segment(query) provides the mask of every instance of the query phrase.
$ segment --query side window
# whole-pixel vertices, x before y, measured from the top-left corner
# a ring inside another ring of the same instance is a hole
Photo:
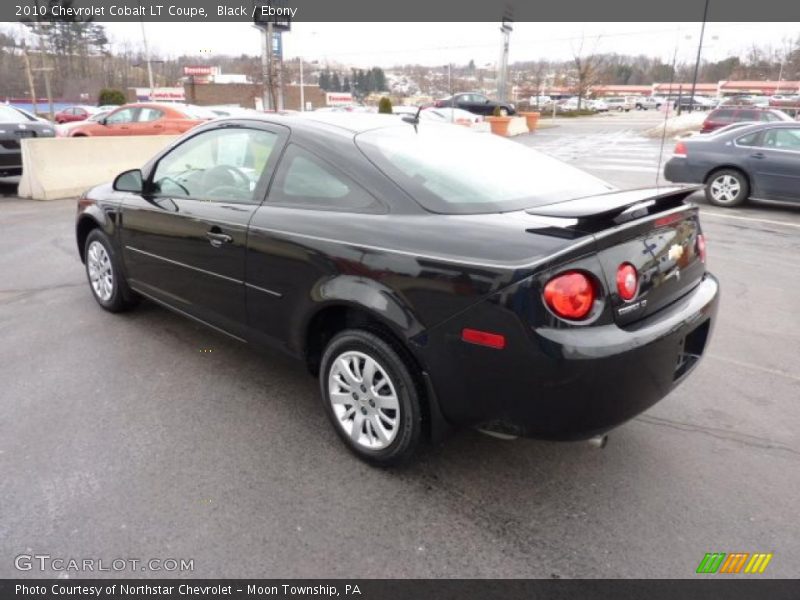
[[[211,130],[197,135],[177,147],[159,161],[152,178],[152,190],[155,195],[176,198],[180,197],[211,201],[239,203],[259,203],[262,199],[256,196],[256,188],[278,139],[278,134],[262,130],[233,128]]]
[[[268,202],[275,204],[280,204],[327,210],[346,210],[374,212],[380,210],[380,206],[370,194],[337,169],[315,155],[291,143],[282,158],[269,193]]]
[[[163,112],[157,109],[146,107],[140,110],[137,120],[139,122],[145,122],[154,121],[161,118],[163,116]]]
[[[128,108],[119,110],[108,116],[106,123],[109,124],[118,124],[129,123],[133,121],[136,109],[132,108]]]
[[[759,116],[757,111],[749,110],[741,110],[738,115],[739,120],[754,121],[759,121]]]
[[[780,121],[782,120],[776,115],[770,112],[766,111],[765,111],[761,113],[762,120],[769,122],[773,122]]]
[[[800,129],[771,129],[764,134],[764,146],[778,149],[800,151]]]
[[[757,131],[738,138],[736,140],[736,145],[748,147],[758,145],[758,140],[761,133],[760,131]]]

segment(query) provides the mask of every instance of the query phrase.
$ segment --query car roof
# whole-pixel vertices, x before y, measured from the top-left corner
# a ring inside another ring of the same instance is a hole
[[[307,129],[325,129],[330,131],[352,136],[359,133],[370,130],[395,126],[410,126],[401,119],[395,118],[399,115],[368,113],[306,112],[294,115],[278,116],[253,116],[256,119],[275,122]]]
[[[800,128],[800,122],[796,121],[775,121],[771,122],[754,122],[722,133],[718,138],[723,139],[732,136],[739,137],[764,129],[769,129]],[[694,136],[685,139],[684,141],[701,141],[715,138],[713,131],[709,134]]]

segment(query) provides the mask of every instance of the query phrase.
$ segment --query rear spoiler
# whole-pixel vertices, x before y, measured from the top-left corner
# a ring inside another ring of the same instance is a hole
[[[531,215],[552,218],[572,219],[576,221],[560,228],[556,227],[550,229],[560,229],[562,233],[557,237],[573,237],[565,234],[569,231],[594,232],[635,219],[680,206],[689,195],[703,188],[699,185],[679,185],[666,187],[646,188],[612,192],[563,201],[530,209],[525,212]]]

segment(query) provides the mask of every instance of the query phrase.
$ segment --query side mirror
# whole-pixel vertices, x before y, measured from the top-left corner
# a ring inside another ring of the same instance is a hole
[[[107,125],[107,118],[105,116],[98,120],[98,122],[99,124],[104,126]]]
[[[128,192],[142,194],[144,186],[142,171],[139,169],[134,169],[132,170],[126,171],[117,176],[113,183],[113,189],[116,191]]]

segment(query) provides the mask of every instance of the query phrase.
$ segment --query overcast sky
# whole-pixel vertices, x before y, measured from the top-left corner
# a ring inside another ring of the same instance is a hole
[[[473,58],[478,66],[495,62],[499,59],[501,38],[498,23],[294,23],[291,32],[284,35],[284,56],[288,58],[301,55],[307,60],[336,61],[363,67],[377,65],[388,67],[397,64],[417,63],[429,65],[466,63]],[[515,23],[510,45],[510,60],[569,59],[583,41],[585,52],[657,55],[669,63],[678,46],[678,60],[694,60],[700,28],[700,23]],[[152,53],[170,56],[189,54],[260,54],[259,31],[246,23],[164,23],[150,22],[145,25]],[[796,38],[800,32],[800,23],[709,23],[706,27],[703,57],[714,60],[744,53],[753,43],[760,45],[772,44],[777,50],[784,39]],[[125,39],[140,46],[142,38],[140,22],[126,23],[105,23],[113,42],[120,43]]]

